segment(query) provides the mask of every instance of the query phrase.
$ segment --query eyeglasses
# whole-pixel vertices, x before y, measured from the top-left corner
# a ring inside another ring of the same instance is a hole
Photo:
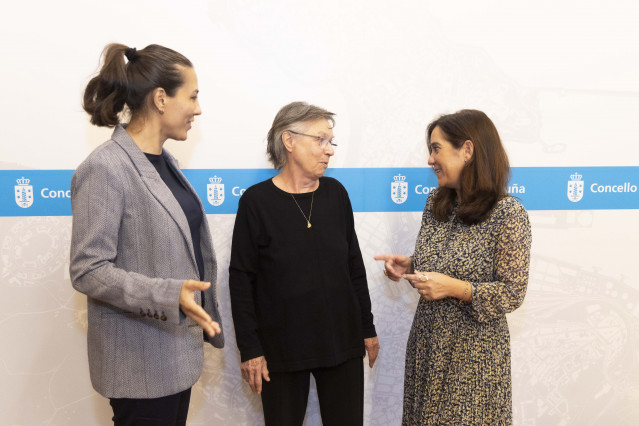
[[[333,147],[337,147],[338,145],[334,143],[335,138],[329,139],[327,137],[317,136],[306,134],[301,133],[290,130],[285,130],[293,134],[313,138],[318,144],[320,148],[325,149],[329,144]]]

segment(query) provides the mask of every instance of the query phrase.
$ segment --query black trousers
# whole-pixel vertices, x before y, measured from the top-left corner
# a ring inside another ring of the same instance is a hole
[[[191,388],[179,393],[159,398],[147,399],[111,398],[110,403],[114,412],[113,420],[115,426],[185,426],[189,407]]]
[[[310,373],[315,377],[322,421],[324,426],[354,426],[363,425],[364,377],[363,359],[358,357],[349,360],[337,366],[296,372],[270,373],[270,382],[263,381],[262,398],[265,422],[265,426],[302,426],[304,419],[307,405],[310,382]]]

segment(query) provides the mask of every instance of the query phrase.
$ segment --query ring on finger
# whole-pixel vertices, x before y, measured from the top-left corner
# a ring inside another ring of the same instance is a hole
[[[385,268],[383,271],[384,275],[388,277],[388,272]]]
[[[429,279],[427,275],[423,274],[420,274],[419,277],[418,277],[421,282],[425,282]]]

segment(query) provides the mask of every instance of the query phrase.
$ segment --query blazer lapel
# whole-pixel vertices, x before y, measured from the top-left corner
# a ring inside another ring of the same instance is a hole
[[[138,171],[142,180],[152,194],[165,209],[175,222],[187,242],[194,267],[197,271],[197,266],[188,222],[181,207],[169,189],[159,175],[155,168],[128,134],[123,126],[119,125],[115,128],[112,139],[120,145],[130,158],[134,166]],[[181,171],[176,174],[181,177]]]

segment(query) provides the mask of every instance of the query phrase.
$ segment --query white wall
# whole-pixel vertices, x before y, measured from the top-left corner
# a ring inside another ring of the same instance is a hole
[[[232,1],[128,1],[92,2],[65,0],[3,3],[0,7],[0,97],[3,136],[0,140],[0,169],[74,169],[94,147],[108,138],[110,130],[92,128],[80,106],[81,95],[106,43],[115,41],[140,48],[154,42],[174,48],[193,60],[198,74],[203,112],[186,142],[166,143],[185,168],[265,168],[264,137],[277,110],[289,101],[306,100],[338,113],[335,133],[341,142],[332,167],[420,167],[425,165],[424,128],[435,115],[467,107],[482,109],[497,123],[514,166],[638,166],[637,122],[639,99],[639,4],[631,1],[411,1],[399,2],[326,0],[322,2],[248,0]],[[515,425],[629,425],[639,423],[639,275],[637,210],[603,210],[585,211],[530,211],[534,236],[529,290],[523,307],[509,316],[512,339]],[[0,217],[0,425],[110,425],[109,403],[93,391],[89,382],[86,352],[86,304],[84,296],[74,292],[67,277],[71,217]],[[390,251],[411,254],[421,213],[356,213],[357,229],[366,263],[382,352],[375,368],[366,373],[366,424],[398,425],[401,417],[404,348],[417,298],[406,286],[385,280],[372,255]],[[208,215],[220,263],[220,296],[229,345],[222,351],[207,349],[205,370],[194,390],[189,420],[191,425],[252,425],[261,423],[261,403],[241,380],[228,300],[227,269],[234,215]],[[316,398],[312,392],[306,425],[320,425]],[[2,194],[2,202],[13,202],[10,194]]]

